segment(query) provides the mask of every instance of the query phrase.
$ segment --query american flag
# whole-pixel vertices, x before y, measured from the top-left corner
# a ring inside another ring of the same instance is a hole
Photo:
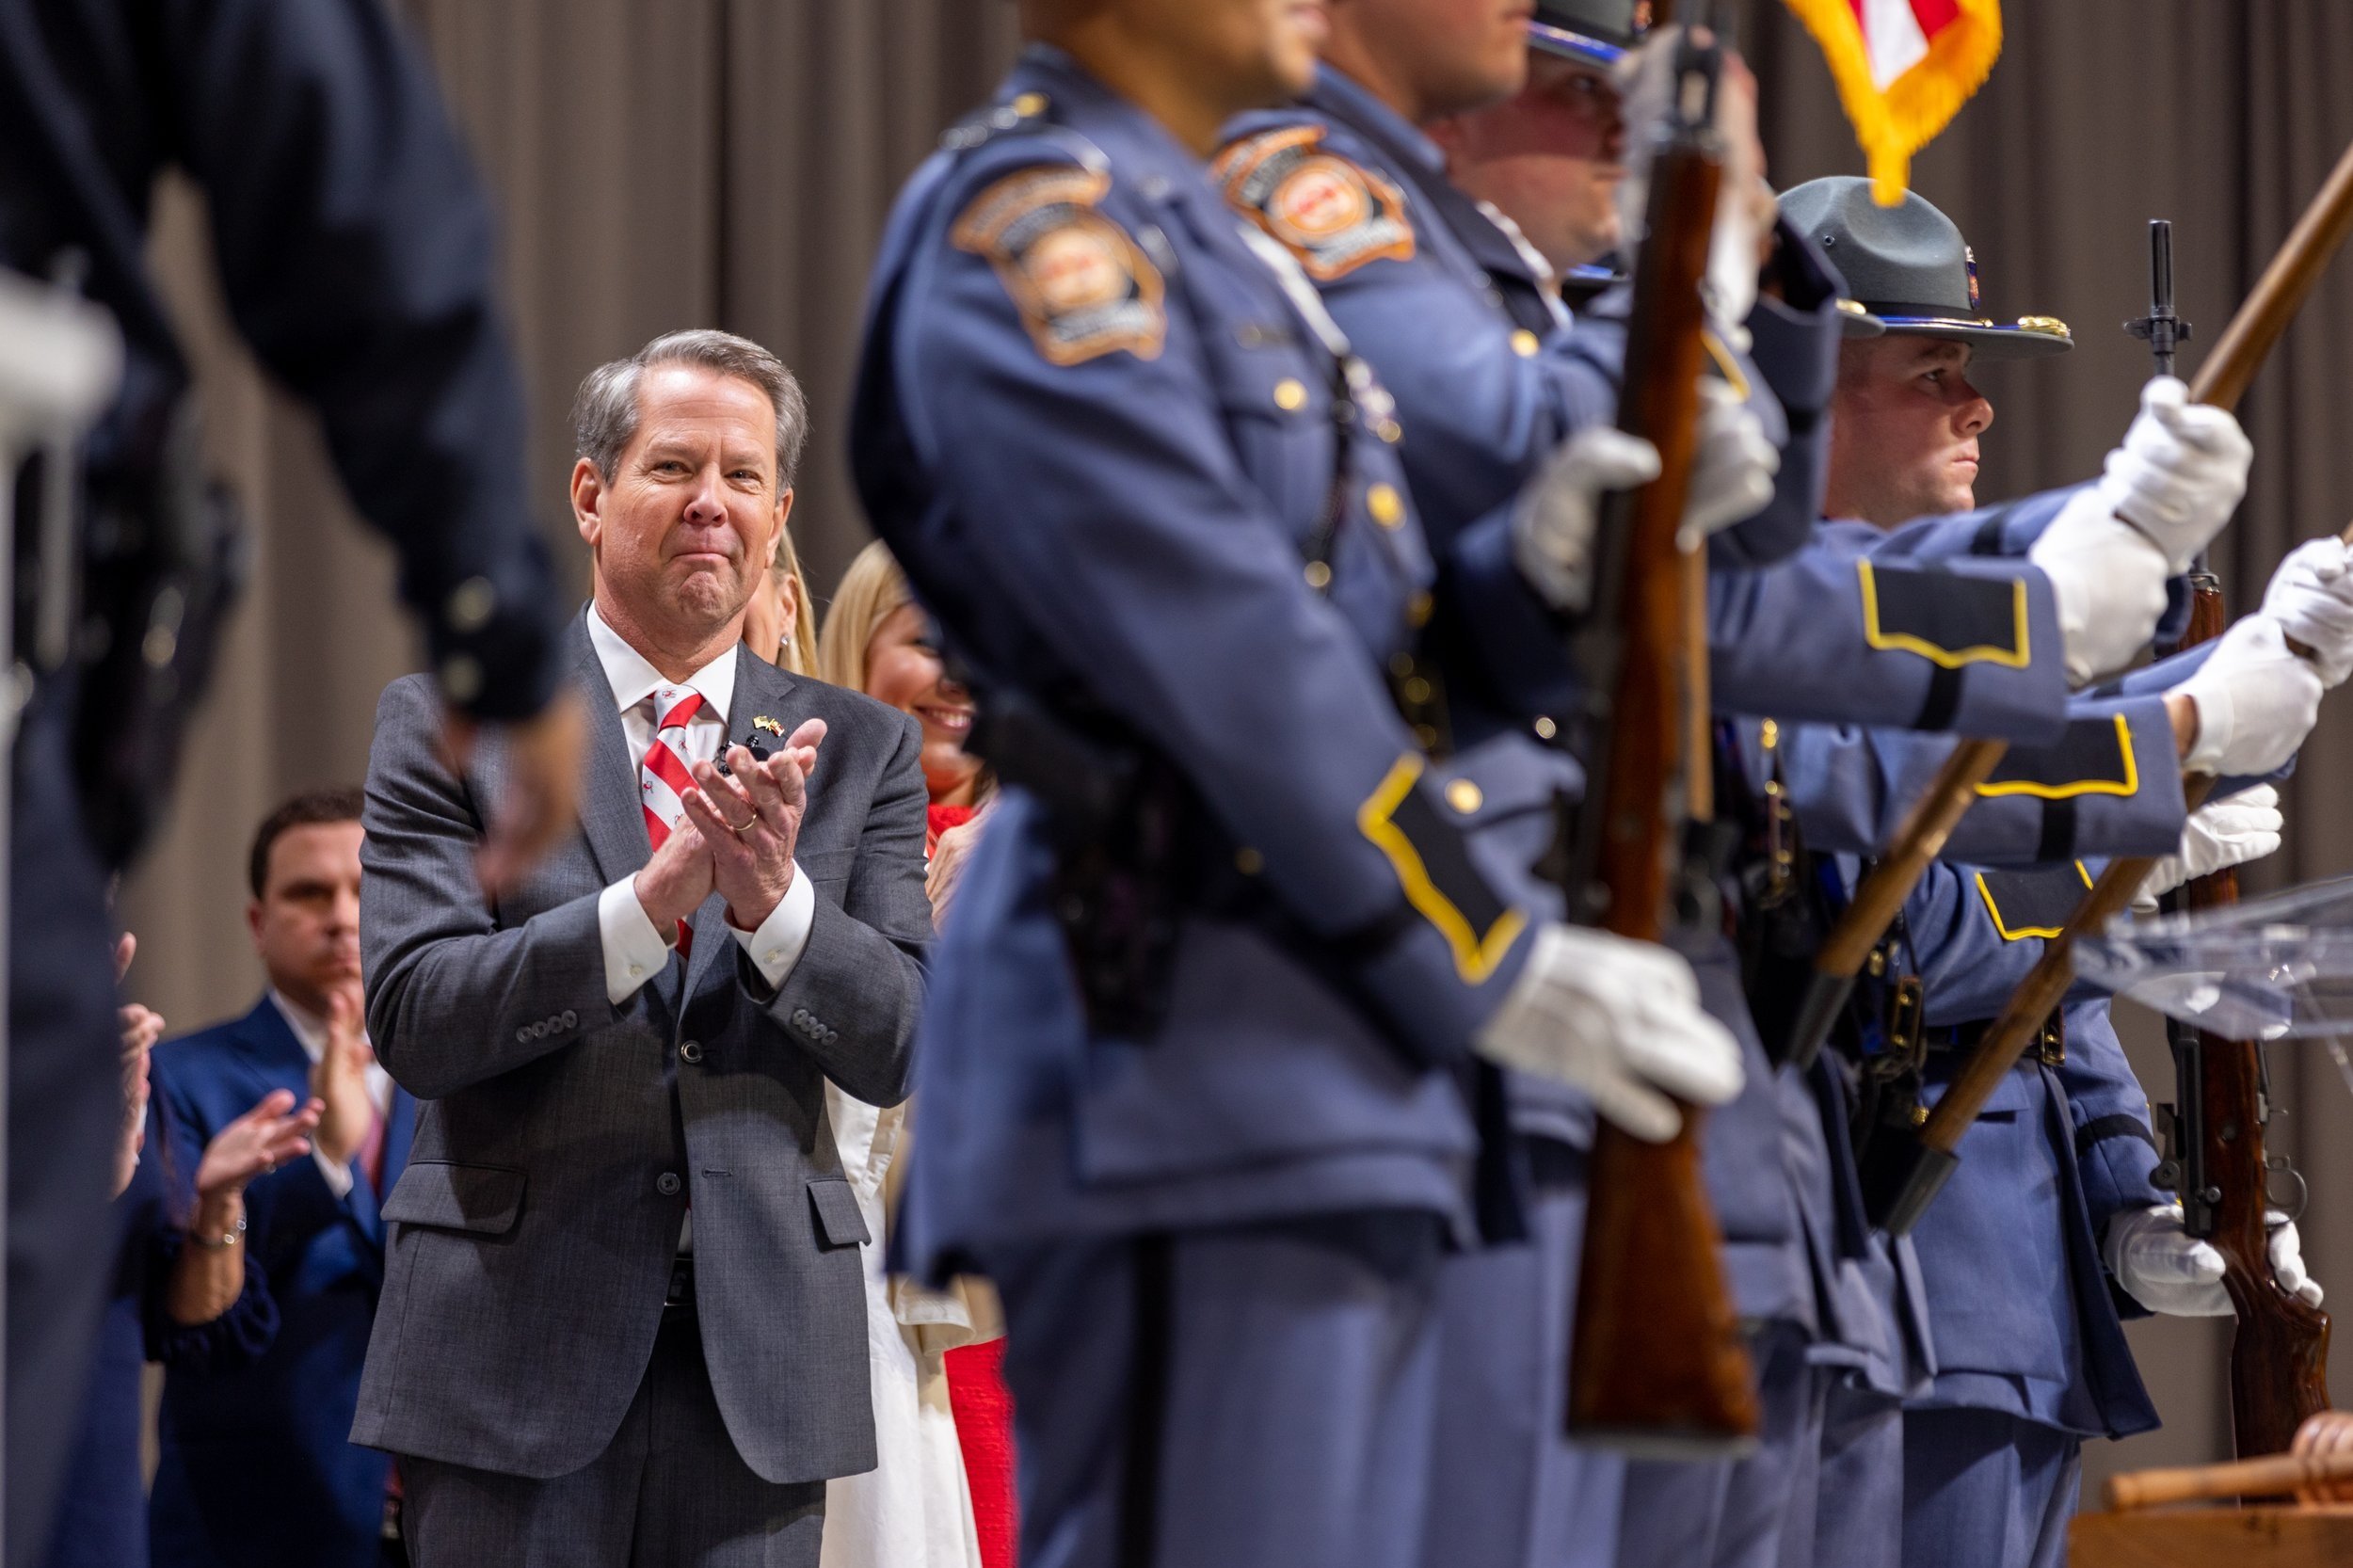
[[[1785,0],[1822,48],[1868,163],[1878,200],[1890,205],[1901,199],[1912,155],[1940,133],[1987,77],[2001,49],[2000,0]]]

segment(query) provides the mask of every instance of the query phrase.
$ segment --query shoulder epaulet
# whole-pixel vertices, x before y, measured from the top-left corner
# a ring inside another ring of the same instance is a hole
[[[1416,235],[1402,189],[1383,173],[1332,147],[1324,125],[1305,122],[1275,126],[1245,136],[1227,145],[1213,161],[1212,173],[1230,204],[1292,252],[1312,279],[1330,282],[1379,259],[1411,260],[1417,252]]]
[[[943,151],[963,155],[1016,138],[1036,138],[1092,170],[1108,168],[1109,158],[1088,136],[1048,117],[1049,102],[1044,93],[1025,91],[1006,102],[974,111],[947,131],[940,139]]]

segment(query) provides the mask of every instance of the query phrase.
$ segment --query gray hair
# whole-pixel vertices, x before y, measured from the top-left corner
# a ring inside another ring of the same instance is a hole
[[[665,365],[691,365],[748,381],[765,392],[775,412],[778,491],[792,486],[808,432],[808,408],[804,394],[794,376],[774,353],[748,339],[709,328],[676,331],[658,336],[632,356],[599,366],[584,377],[575,397],[572,413],[577,456],[588,459],[606,482],[612,481],[619,456],[635,435],[639,423],[638,383],[643,371]]]

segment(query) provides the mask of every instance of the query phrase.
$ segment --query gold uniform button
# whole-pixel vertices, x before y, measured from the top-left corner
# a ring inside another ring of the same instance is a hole
[[[1779,736],[1779,727],[1775,719],[1768,718],[1762,721],[1760,742],[1762,749],[1770,750],[1777,746]]]
[[[1308,586],[1319,591],[1328,587],[1332,580],[1331,568],[1325,562],[1313,561],[1306,564],[1304,574]]]
[[[1559,729],[1555,722],[1551,717],[1539,715],[1533,722],[1532,728],[1534,732],[1539,738],[1548,741],[1554,739]]]
[[[1429,593],[1422,591],[1413,595],[1406,605],[1406,618],[1410,628],[1418,629],[1428,624],[1434,610],[1434,600]]]
[[[1401,424],[1393,418],[1383,418],[1376,426],[1376,434],[1385,443],[1395,444],[1401,439],[1402,433]]]
[[[1483,803],[1483,794],[1476,783],[1466,778],[1456,778],[1446,787],[1445,796],[1449,804],[1460,813],[1466,815],[1476,812]]]
[[[1385,529],[1395,530],[1402,524],[1405,513],[1401,498],[1394,487],[1385,483],[1376,483],[1369,488],[1367,494],[1367,502],[1369,512],[1374,520]]]
[[[1296,411],[1305,407],[1307,401],[1307,390],[1302,382],[1294,378],[1284,378],[1273,387],[1273,397],[1277,407],[1286,411]]]
[[[1541,342],[1534,332],[1524,328],[1513,332],[1510,341],[1513,353],[1523,358],[1532,358],[1538,353]]]
[[[1264,863],[1262,855],[1253,847],[1243,846],[1236,850],[1235,864],[1238,871],[1245,876],[1256,876],[1262,872]]]
[[[1032,118],[1043,112],[1048,106],[1048,100],[1044,94],[1032,90],[1021,94],[1012,101],[1011,106],[1016,113],[1023,118]]]

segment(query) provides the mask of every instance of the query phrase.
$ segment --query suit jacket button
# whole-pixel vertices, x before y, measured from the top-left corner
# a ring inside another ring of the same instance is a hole
[[[681,1183],[680,1176],[676,1173],[665,1171],[657,1176],[655,1184],[657,1192],[664,1196],[675,1195],[680,1191]]]
[[[518,1043],[528,1043],[531,1037],[530,1029],[526,1026],[518,1029],[515,1036]]]
[[[578,1016],[576,1011],[568,1009],[561,1016],[562,1022],[566,1028],[577,1027],[578,1022]]]
[[[680,1060],[690,1064],[699,1064],[703,1058],[703,1048],[699,1042],[689,1040],[682,1043],[679,1048],[679,1055]]]

